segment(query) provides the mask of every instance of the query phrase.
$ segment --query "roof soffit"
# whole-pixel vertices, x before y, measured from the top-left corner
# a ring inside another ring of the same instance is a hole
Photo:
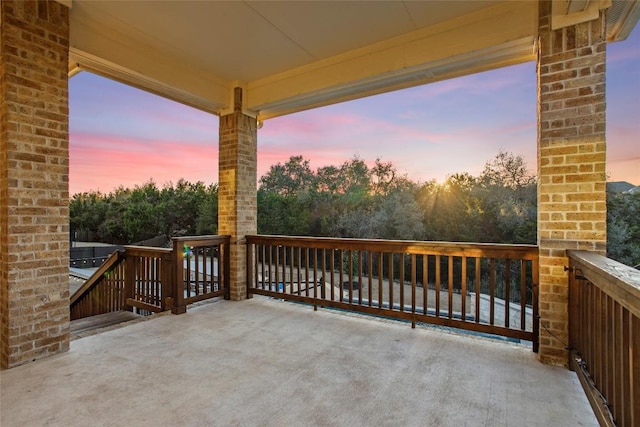
[[[248,83],[248,108],[259,112],[259,117],[264,119],[300,110],[445,79],[535,59],[533,48],[537,26],[537,2],[506,2],[476,12],[323,60],[260,80]],[[501,31],[494,31],[497,22],[509,21],[509,25],[503,26]]]
[[[231,104],[233,86],[245,88],[246,113],[267,118],[341,101],[444,79],[534,59],[532,47],[537,33],[538,1],[480,1],[286,2],[239,1],[235,2],[181,2],[177,1],[125,2],[74,0],[71,15],[70,75],[80,69],[86,69],[215,114],[225,114]],[[571,0],[574,10],[586,0]],[[626,10],[620,13],[626,17],[635,15]],[[638,14],[637,0],[633,3]]]

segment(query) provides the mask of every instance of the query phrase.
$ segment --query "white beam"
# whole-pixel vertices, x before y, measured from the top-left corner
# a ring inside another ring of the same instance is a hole
[[[551,25],[553,30],[555,30],[593,20],[597,19],[601,10],[611,7],[612,0],[552,0],[552,10]]]
[[[136,42],[128,40],[117,32],[102,33],[99,25],[94,25],[86,19],[81,21],[72,19],[69,58],[70,63],[78,67],[173,100],[217,115],[220,110],[228,107],[231,103],[229,92],[230,83],[205,73],[180,61],[168,59],[166,51],[160,54]]]
[[[248,108],[258,112],[258,119],[265,119],[297,111],[426,83],[535,59],[533,45],[537,32],[537,2],[505,2],[488,9],[421,30],[263,79],[248,83]],[[500,32],[493,30],[497,22],[505,22],[504,28]]]

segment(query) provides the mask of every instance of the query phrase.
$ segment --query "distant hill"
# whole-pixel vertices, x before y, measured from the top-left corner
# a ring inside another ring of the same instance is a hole
[[[607,182],[607,186],[606,188],[608,192],[614,192],[618,193],[627,192],[633,189],[634,191],[632,192],[634,192],[638,191],[636,186],[628,182],[624,181],[618,181],[614,182]]]

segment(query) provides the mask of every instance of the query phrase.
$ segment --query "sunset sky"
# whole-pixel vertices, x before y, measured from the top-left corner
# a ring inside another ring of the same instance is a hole
[[[273,164],[285,162],[291,155],[300,155],[309,160],[313,169],[326,165],[337,165],[357,155],[371,165],[377,158],[394,164],[400,173],[417,182],[435,179],[441,183],[451,173],[468,172],[476,176],[501,149],[523,157],[534,174],[536,167],[536,82],[535,62],[515,66],[339,104],[268,120],[258,132],[258,178]],[[218,117],[164,99],[83,71],[70,79],[70,195],[90,190],[108,193],[120,185],[132,188],[152,179],[159,187],[182,179],[213,183],[218,181]],[[609,45],[607,53],[607,168],[610,181],[627,181],[640,186],[640,28],[636,27],[627,40]]]

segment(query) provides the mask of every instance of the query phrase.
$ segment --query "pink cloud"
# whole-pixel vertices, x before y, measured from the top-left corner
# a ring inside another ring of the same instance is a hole
[[[310,146],[323,147],[336,145],[340,146],[347,142],[356,149],[359,144],[365,143],[367,148],[371,148],[371,142],[383,144],[385,140],[389,142],[391,136],[395,140],[411,138],[416,139],[437,139],[441,134],[422,130],[419,126],[408,126],[390,121],[353,113],[328,113],[318,111],[311,122],[305,117],[287,116],[266,122],[264,128],[259,131],[259,142],[262,138],[263,144],[288,145],[293,142],[298,142],[299,146],[306,148]],[[271,129],[267,132],[263,132],[267,127]]]
[[[318,110],[311,121],[308,113],[284,117],[266,122],[264,128],[259,131],[258,143],[259,151],[259,171],[266,171],[270,165],[285,161],[292,155],[303,155],[314,168],[331,164],[338,165],[357,154],[372,165],[376,158],[392,162],[401,174],[405,174],[413,180],[424,181],[435,179],[442,181],[451,173],[460,172],[479,173],[483,167],[502,148],[524,157],[530,165],[530,169],[535,170],[536,150],[535,116],[530,122],[508,123],[504,125],[493,123],[479,128],[476,124],[467,124],[463,121],[450,125],[437,124],[439,131],[425,130],[430,125],[423,120],[409,124],[396,122],[393,117],[383,119],[360,114]]]
[[[640,185],[640,156],[636,156],[624,159],[611,159],[607,161],[607,173],[609,181],[626,181],[636,185]]]
[[[131,187],[142,184],[150,179],[160,185],[170,182],[176,182],[181,178],[194,182],[215,183],[218,179],[218,148],[216,143],[207,147],[197,144],[169,141],[139,141],[134,139],[118,138],[110,139],[106,137],[85,135],[79,143],[76,135],[72,135],[70,147],[70,194],[93,190],[107,192],[120,185]]]

